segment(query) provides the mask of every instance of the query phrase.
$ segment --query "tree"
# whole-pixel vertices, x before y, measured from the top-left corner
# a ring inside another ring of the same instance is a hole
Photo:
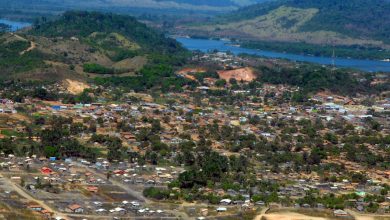
[[[152,198],[158,200],[160,200],[169,199],[170,195],[170,192],[168,190],[160,189],[152,187],[148,188],[145,188],[143,192],[143,195],[146,197]]]
[[[237,85],[237,80],[234,78],[230,78],[229,81],[230,84],[233,85]]]
[[[82,93],[75,98],[75,101],[81,103],[91,103],[93,100],[93,98],[89,95],[88,90],[84,90]]]
[[[97,129],[96,123],[91,123],[89,126],[89,130],[88,128],[89,132],[94,133],[96,133]]]
[[[58,157],[59,155],[59,153],[58,148],[51,146],[46,146],[44,149],[44,153],[46,157]]]
[[[333,144],[337,144],[338,143],[338,139],[336,135],[333,133],[328,132],[328,133],[325,134],[325,139]]]
[[[198,161],[202,163],[198,164],[202,167],[202,172],[206,178],[210,178],[212,180],[218,181],[224,173],[228,171],[229,169],[228,159],[224,156],[219,155],[218,153],[213,151],[205,156],[203,160],[204,161]]]
[[[122,148],[122,144],[120,139],[118,138],[111,138],[113,139],[109,140],[108,147],[108,153],[107,158],[109,161],[120,160],[122,159],[122,155],[123,155],[121,150]]]
[[[112,174],[111,175],[111,171],[108,171],[106,174],[106,179],[109,180],[110,179]]]
[[[25,185],[25,179],[22,177],[20,181],[21,188],[22,186],[24,189]]]
[[[48,93],[46,89],[42,88],[38,88],[34,90],[33,95],[35,97],[41,99],[46,99],[48,95]]]
[[[162,131],[162,127],[160,121],[156,119],[155,118],[152,122],[152,126],[151,130],[153,133],[157,133],[161,131]]]
[[[76,135],[81,133],[85,131],[86,129],[86,127],[81,123],[72,123],[70,127],[70,132],[72,135]]]
[[[225,79],[219,79],[221,80],[217,80],[215,83],[215,86],[220,87],[224,87],[227,83]]]
[[[149,156],[149,157],[151,164],[156,165],[158,164],[158,156],[156,152],[151,152]]]
[[[35,122],[34,120],[35,125],[44,125],[46,121],[44,117],[39,117],[35,118]]]
[[[360,183],[365,184],[367,180],[367,178],[364,174],[358,173],[353,173],[351,176],[351,181],[355,183]]]
[[[197,175],[195,171],[193,170],[188,170],[190,171],[186,171],[180,174],[178,178],[178,181],[180,185],[180,188],[192,188],[194,186],[195,182],[195,176]]]

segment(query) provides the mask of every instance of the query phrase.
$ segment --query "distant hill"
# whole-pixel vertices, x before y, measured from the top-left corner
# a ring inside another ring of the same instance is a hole
[[[43,21],[39,22],[30,30],[19,33],[6,33],[0,34],[0,78],[16,78],[46,80],[81,79],[86,79],[104,75],[127,76],[134,76],[146,66],[168,64],[173,66],[178,65],[183,61],[186,51],[180,44],[173,40],[137,21],[134,17],[93,12],[67,12],[58,19],[49,22]]]
[[[109,12],[120,13],[130,13],[134,14],[151,13],[149,14],[158,13],[163,14],[167,13],[184,14],[191,12],[192,14],[217,13],[227,12],[238,9],[240,7],[267,1],[269,0],[81,0],[83,1],[75,0],[0,0],[0,16],[3,14],[9,17],[23,17],[23,14],[44,15],[57,14],[69,10],[89,10]]]
[[[175,2],[181,4],[197,5],[197,6],[201,5],[225,7],[231,6],[235,6],[239,7],[251,5],[258,3],[268,1],[266,0],[223,0],[225,1],[217,0],[155,0],[158,2]]]
[[[142,23],[138,22],[136,18],[130,16],[126,16],[113,14],[105,14],[97,12],[75,11],[71,12],[67,12],[59,19],[52,22],[43,22],[45,23],[35,25],[34,29],[29,32],[30,33],[37,36],[70,38],[71,37],[78,37],[90,40],[94,43],[94,38],[102,38],[106,37],[111,39],[116,38],[123,38],[123,41],[131,41],[147,51],[157,51],[161,53],[171,53],[176,52],[177,49],[182,49],[180,45],[174,40],[165,37],[164,34],[158,32]],[[107,46],[107,49],[117,46],[123,49],[130,49],[128,48],[123,48],[124,45],[111,44],[114,42],[102,42],[102,44]]]
[[[389,17],[390,7],[390,2],[383,0],[372,0],[370,1],[362,0],[276,0],[249,6],[215,19],[212,24],[205,25],[189,28],[195,30],[199,35],[199,30],[211,36],[226,36],[256,40],[266,40],[290,42],[304,42],[316,44],[364,45],[368,45],[377,47],[388,48],[390,43],[390,21]]]

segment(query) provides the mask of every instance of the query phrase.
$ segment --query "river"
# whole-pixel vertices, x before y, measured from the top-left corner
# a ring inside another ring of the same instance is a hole
[[[314,63],[324,65],[332,65],[333,61],[332,57],[317,57],[311,56],[277,52],[260,50],[243,48],[231,45],[229,41],[218,40],[198,39],[179,37],[175,39],[180,42],[185,47],[190,50],[199,50],[205,52],[214,50],[223,51],[229,51],[237,55],[243,53],[262,56],[264,57],[288,59],[288,60],[306,62]],[[334,61],[335,65],[339,67],[358,69],[363,71],[372,72],[390,72],[390,62],[370,60],[347,59],[345,58],[335,58]],[[25,22],[14,21],[0,18],[0,23],[6,24],[11,26],[11,31],[16,31],[23,28],[27,27],[32,24]]]
[[[8,25],[11,27],[11,31],[16,31],[21,29],[27,27],[31,26],[31,23],[15,21],[10,20],[2,18],[0,18],[0,23]]]
[[[230,41],[218,40],[198,39],[179,37],[175,39],[180,42],[183,46],[190,50],[199,50],[205,52],[209,51],[216,50],[224,52],[229,51],[237,55],[238,54],[247,53],[245,54],[257,55],[270,58],[280,58],[295,61],[307,62],[319,64],[324,65],[333,65],[333,60],[331,57],[319,57],[286,53],[281,53],[277,52],[260,50],[243,48],[231,45]],[[368,72],[390,72],[390,62],[370,60],[349,59],[343,58],[335,58],[334,63],[337,67],[347,68],[351,68],[360,70]]]

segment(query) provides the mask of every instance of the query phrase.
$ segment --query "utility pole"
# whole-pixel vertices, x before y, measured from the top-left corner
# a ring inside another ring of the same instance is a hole
[[[335,54],[335,44],[336,43],[332,42],[332,50],[333,48],[332,55],[332,66],[331,71],[332,75],[334,73],[336,69],[335,62],[336,55]]]

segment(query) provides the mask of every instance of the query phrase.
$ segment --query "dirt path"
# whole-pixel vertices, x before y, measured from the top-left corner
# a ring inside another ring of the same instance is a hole
[[[373,214],[369,214],[359,213],[352,210],[346,210],[347,212],[355,218],[355,220],[390,220],[390,215],[385,215]]]
[[[25,50],[21,52],[20,51],[20,55],[24,55],[26,53],[35,49],[36,47],[36,43],[32,41],[30,41],[30,47]]]
[[[60,217],[66,220],[72,220],[73,217],[78,219],[82,218],[91,219],[111,219],[114,217],[111,215],[97,215],[79,214],[65,213],[59,212],[53,209],[44,202],[33,197],[26,192],[20,187],[9,179],[5,177],[0,173],[0,178],[4,179],[4,183],[12,187],[16,193],[28,200],[32,202],[34,202],[38,204],[45,209],[53,213],[55,217]],[[156,217],[150,216],[131,216],[127,217],[121,217],[121,219],[142,219],[149,220],[156,219]],[[177,219],[177,217],[157,217],[160,219]],[[113,184],[120,185],[116,183],[115,183]]]
[[[36,199],[27,193],[16,184],[15,185],[12,181],[0,174],[0,178],[2,178],[6,184],[7,184],[13,188],[18,194],[27,199],[38,204],[45,209],[53,213],[55,217],[56,216],[60,216],[66,220],[70,220],[67,216],[66,214],[56,211],[46,204],[41,200]]]
[[[288,211],[286,211],[275,213],[266,214],[266,212],[270,209],[266,208],[261,211],[261,214],[257,215],[254,220],[262,220],[263,216],[266,220],[327,220],[327,218],[319,217],[315,217],[297,213]]]
[[[297,213],[290,212],[287,212],[283,213],[276,213],[262,215],[268,220],[329,220],[326,218],[309,216]]]
[[[22,37],[21,36],[14,33],[11,33],[11,35],[22,41],[28,41],[28,40]]]
[[[260,214],[256,216],[254,220],[260,220],[264,217],[267,220],[325,220],[332,219],[334,218],[326,217],[319,217],[311,216],[290,211],[287,210],[274,213],[272,213],[266,214],[266,213],[268,209],[263,209]],[[390,216],[389,215],[369,214],[359,213],[352,210],[346,210],[347,212],[357,220],[390,220]]]
[[[21,52],[20,51],[20,55],[22,55],[30,51],[34,50],[37,46],[35,42],[31,41],[30,42],[30,47]],[[30,41],[28,40],[27,39],[22,37],[19,35],[12,33],[11,34],[11,35],[18,39],[22,41]]]
[[[127,192],[128,194],[132,196],[138,200],[142,202],[150,202],[139,192],[132,189],[128,186],[120,182],[115,180],[112,178],[110,178],[110,182],[119,187],[123,190]],[[82,167],[89,171],[90,172],[98,176],[102,179],[106,179],[106,175],[98,172],[97,171],[86,166],[82,164],[78,163],[77,164],[77,165]]]
[[[262,209],[260,214],[256,216],[254,220],[261,220],[262,218],[266,213],[269,209],[270,208],[264,208]]]
[[[149,204],[153,204],[154,202],[144,197],[141,193],[130,188],[129,186],[122,183],[112,178],[111,177],[109,181],[113,184],[121,188],[129,194],[138,200]],[[167,213],[170,213],[176,216],[174,219],[194,219],[187,215],[187,213],[180,211],[166,210]],[[86,166],[80,163],[77,163],[78,166],[82,166],[83,167],[90,172],[98,176],[103,179],[107,178],[106,177],[106,175],[98,172],[97,171]],[[167,217],[167,219],[172,219],[172,217]],[[177,217],[180,216],[181,216],[181,218]],[[180,207],[183,208],[183,206]]]

